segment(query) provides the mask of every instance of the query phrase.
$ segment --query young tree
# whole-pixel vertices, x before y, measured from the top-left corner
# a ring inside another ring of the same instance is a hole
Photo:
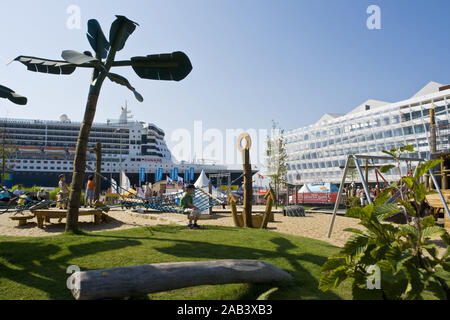
[[[95,57],[88,51],[81,53],[71,50],[62,51],[63,62],[27,56],[19,56],[14,60],[25,64],[30,71],[62,75],[68,75],[73,73],[76,68],[92,68],[93,72],[83,121],[80,130],[77,143],[67,216],[66,231],[78,231],[78,217],[81,194],[86,166],[86,154],[90,132],[95,115],[99,96],[103,82],[107,78],[111,81],[124,86],[133,92],[137,100],[142,102],[143,98],[124,76],[109,72],[112,67],[131,67],[140,78],[158,80],[182,81],[191,71],[192,66],[188,57],[182,52],[175,52],[171,54],[160,54],[134,57],[126,61],[115,61],[116,53],[124,48],[126,41],[136,28],[139,25],[123,16],[117,16],[116,20],[112,23],[108,41],[105,36],[98,21],[93,19],[88,21],[88,30],[87,37],[90,44],[95,53]]]
[[[284,134],[284,129],[280,129],[275,121],[272,121],[272,137],[268,137],[267,142],[266,158],[267,162],[266,164],[268,176],[271,180],[275,187],[275,192],[277,196],[276,203],[279,204],[280,192],[280,187],[286,185],[287,179],[287,155],[285,139]]]

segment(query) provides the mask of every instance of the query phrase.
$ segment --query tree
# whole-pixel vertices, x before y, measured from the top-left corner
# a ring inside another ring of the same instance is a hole
[[[271,180],[275,186],[275,192],[277,196],[276,203],[279,204],[280,187],[286,184],[287,180],[287,155],[285,139],[284,134],[284,129],[279,129],[277,122],[272,121],[272,137],[268,137],[267,142],[267,151],[266,149],[267,162],[266,166],[267,168],[268,176]]]
[[[69,200],[66,228],[66,232],[78,230],[78,217],[81,193],[86,165],[86,154],[89,136],[96,110],[99,96],[103,82],[107,78],[111,81],[124,86],[133,92],[137,100],[142,102],[143,98],[124,76],[109,72],[112,67],[131,67],[140,78],[155,80],[181,81],[191,72],[192,66],[187,55],[182,52],[176,52],[169,54],[160,54],[134,57],[126,61],[115,61],[116,53],[124,48],[126,41],[136,28],[139,25],[123,16],[116,16],[116,20],[112,23],[108,41],[105,36],[98,21],[94,19],[88,21],[88,30],[87,37],[90,44],[95,53],[95,57],[88,51],[82,53],[71,50],[62,51],[64,61],[50,60],[27,56],[19,56],[15,60],[25,64],[30,71],[62,75],[70,75],[78,68],[92,68],[93,72],[84,117],[78,137]]]
[[[27,98],[18,94],[11,89],[8,88],[4,86],[0,85],[0,96],[1,98],[5,98],[16,104],[21,105],[26,105],[27,103]]]

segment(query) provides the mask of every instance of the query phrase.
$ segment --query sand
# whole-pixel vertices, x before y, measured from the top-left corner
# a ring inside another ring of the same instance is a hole
[[[342,247],[351,235],[349,232],[344,232],[344,228],[363,228],[357,224],[360,220],[341,216],[337,216],[335,222],[332,235],[330,239],[326,238],[331,218],[331,214],[315,213],[307,213],[305,217],[286,217],[279,213],[275,213],[275,222],[269,223],[268,229],[272,231],[277,232],[321,240],[337,246]],[[188,223],[186,216],[178,214],[170,213],[141,214],[130,211],[124,211],[116,209],[109,212],[107,222],[97,225],[93,224],[93,217],[80,217],[79,222],[80,229],[90,232],[107,231],[126,229],[138,227],[170,224],[185,225]],[[9,219],[12,213],[0,214],[0,235],[8,236],[29,237],[38,237],[55,235],[64,232],[65,225],[63,220],[61,224],[56,220],[52,219],[52,223],[46,223],[44,229],[37,228],[36,218],[30,220],[26,226],[19,227],[17,221],[13,221]],[[199,225],[233,226],[233,221],[230,214],[220,213],[213,218],[199,221]]]

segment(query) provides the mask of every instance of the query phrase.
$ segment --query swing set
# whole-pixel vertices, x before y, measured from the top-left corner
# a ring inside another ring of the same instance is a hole
[[[407,175],[413,175],[413,172],[411,164],[413,162],[417,162],[419,163],[428,161],[426,159],[405,157],[400,157],[396,159],[390,156],[351,155],[350,155],[349,155],[346,162],[337,198],[330,223],[327,238],[330,238],[332,233],[333,228],[338,209],[342,199],[343,191],[351,161],[349,160],[353,159],[355,164],[363,186],[363,190],[366,196],[367,201],[371,204],[373,200],[370,193],[368,185],[363,173],[359,160],[373,161],[376,160],[384,160],[393,161],[397,160],[402,162],[406,162],[407,166]],[[432,170],[429,170],[429,173],[435,186],[444,207],[445,213],[450,220],[450,212],[446,201],[442,192],[439,187],[435,176]],[[400,190],[395,190],[393,197],[386,202],[388,203],[396,203],[407,190],[406,185],[402,185]],[[390,184],[376,168],[375,170],[375,174],[377,185],[376,196],[381,192],[380,185],[380,178],[388,187]]]

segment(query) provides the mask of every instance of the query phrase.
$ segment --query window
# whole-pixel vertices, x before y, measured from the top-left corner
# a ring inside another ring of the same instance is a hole
[[[420,111],[416,111],[412,113],[412,119],[417,119],[422,117],[422,112]]]
[[[402,129],[400,128],[398,128],[394,130],[394,136],[396,137],[398,136],[402,136],[403,134]]]
[[[378,139],[382,139],[383,137],[383,136],[382,132],[378,132],[375,134],[375,138]]]
[[[417,125],[415,125],[414,128],[416,134],[423,133],[425,132],[425,129],[423,125],[421,124]]]
[[[401,114],[402,120],[404,122],[410,121],[411,120],[411,116],[410,113],[404,113],[406,114]]]
[[[404,128],[403,129],[404,135],[409,135],[413,134],[413,130],[412,127],[406,127]]]
[[[384,132],[384,136],[385,138],[389,138],[392,137],[392,132],[393,131],[389,130]]]

